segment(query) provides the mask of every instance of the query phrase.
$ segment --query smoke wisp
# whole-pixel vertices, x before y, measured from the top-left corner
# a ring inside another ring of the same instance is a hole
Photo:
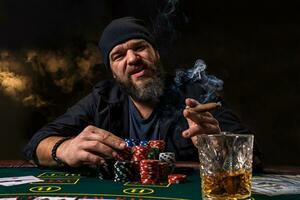
[[[220,79],[213,75],[209,75],[205,72],[207,67],[204,61],[200,59],[197,59],[195,63],[193,68],[183,71],[185,70],[180,70],[176,71],[175,83],[177,87],[181,86],[183,84],[197,82],[199,82],[203,91],[206,91],[201,95],[199,96],[197,100],[202,103],[206,103],[216,98],[218,92],[222,91],[224,82]]]

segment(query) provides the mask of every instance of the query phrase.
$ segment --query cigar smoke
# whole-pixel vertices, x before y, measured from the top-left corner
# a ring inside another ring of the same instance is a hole
[[[188,21],[188,19],[185,14],[180,7],[180,1],[178,0],[164,0],[166,1],[161,1],[161,5],[159,9],[158,10],[157,14],[152,21],[152,24],[153,34],[156,39],[159,48],[161,53],[164,54],[168,54],[168,52],[170,52],[171,47],[174,43],[180,36],[180,32],[176,30],[178,25],[182,24],[186,24]]]
[[[213,102],[217,100],[218,94],[223,88],[223,81],[212,75],[207,74],[206,70],[207,66],[203,60],[198,59],[193,67],[189,69],[177,70],[175,74],[174,84],[168,86],[169,89],[167,89],[161,99],[163,106],[160,108],[162,112],[161,119],[167,127],[174,129],[174,135],[180,136],[183,130],[187,129],[187,122],[182,113],[185,108],[184,100],[186,97],[182,93],[182,89],[185,85],[196,84],[199,92],[195,92],[196,96],[190,97],[195,99],[201,103]],[[159,45],[160,53],[166,51],[170,52],[172,46],[181,34],[176,30],[176,26],[187,23],[188,20],[184,12],[179,9],[179,0],[166,0],[164,5],[153,23],[153,30]],[[176,64],[176,60],[172,58],[170,63]],[[172,57],[166,54],[167,57]]]
[[[206,103],[210,101],[213,101],[217,96],[217,92],[218,92],[222,91],[224,82],[220,79],[213,75],[208,75],[205,71],[207,67],[204,61],[200,59],[197,59],[195,63],[193,68],[186,70],[178,70],[176,73],[175,82],[177,87],[179,87],[183,84],[193,83],[195,82],[199,82],[204,93],[200,95],[197,99],[198,101],[202,103]]]

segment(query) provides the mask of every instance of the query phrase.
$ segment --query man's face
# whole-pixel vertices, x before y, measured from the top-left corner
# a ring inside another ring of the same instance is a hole
[[[158,97],[162,94],[163,88],[163,82],[162,78],[161,65],[159,65],[159,53],[153,48],[151,44],[146,41],[142,39],[132,39],[118,45],[114,47],[111,51],[109,55],[110,64],[112,72],[114,77],[119,83],[122,87],[126,89],[130,96],[135,100],[146,103],[154,103],[158,101]]]

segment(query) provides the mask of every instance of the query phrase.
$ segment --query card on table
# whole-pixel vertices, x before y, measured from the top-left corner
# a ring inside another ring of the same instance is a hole
[[[10,186],[23,184],[35,182],[40,182],[44,180],[37,178],[33,176],[17,176],[15,177],[6,177],[0,178],[0,185],[5,186]]]
[[[270,174],[266,175],[254,176],[252,179],[252,191],[255,193],[260,194],[264,194],[270,196],[278,195],[291,194],[300,194],[300,176],[298,175],[273,175]]]

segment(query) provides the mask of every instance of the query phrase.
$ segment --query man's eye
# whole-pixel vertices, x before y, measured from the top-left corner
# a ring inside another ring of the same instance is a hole
[[[136,47],[135,50],[136,51],[140,51],[144,50],[146,46],[144,45],[140,45]]]
[[[114,61],[122,59],[123,55],[121,54],[116,54],[118,55],[114,55],[112,59]]]

